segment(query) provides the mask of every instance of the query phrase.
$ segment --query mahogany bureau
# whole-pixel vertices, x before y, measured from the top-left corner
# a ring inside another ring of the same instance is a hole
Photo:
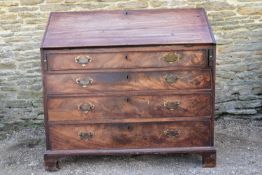
[[[58,159],[66,156],[83,155],[153,154],[190,153],[197,153],[202,155],[203,167],[214,167],[216,163],[216,151],[214,147],[214,109],[215,83],[215,41],[206,16],[204,9],[158,9],[156,10],[129,10],[78,12],[59,12],[51,13],[41,47],[46,139],[46,151],[44,157],[45,166],[47,170],[58,170]]]

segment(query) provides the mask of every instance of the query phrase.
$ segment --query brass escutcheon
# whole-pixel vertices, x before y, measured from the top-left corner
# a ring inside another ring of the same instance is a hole
[[[82,79],[78,78],[75,80],[78,85],[82,87],[87,87],[88,85],[92,85],[93,81],[93,79],[89,77],[87,78]]]
[[[170,84],[177,83],[175,82],[179,79],[176,75],[172,74],[166,74],[164,77],[166,82]]]
[[[171,64],[172,63],[179,61],[181,58],[181,56],[174,52],[167,54],[164,58],[165,61]]]
[[[179,132],[180,131],[176,130],[167,129],[163,131],[163,134],[168,137],[177,138],[179,136]]]
[[[80,132],[79,134],[79,138],[82,140],[88,141],[92,139],[94,135],[93,133],[89,132]]]
[[[173,110],[177,109],[179,107],[180,103],[181,102],[175,101],[177,102],[164,102],[164,107],[167,109],[172,111]]]
[[[92,60],[93,59],[89,56],[88,55],[84,56],[79,56],[75,57],[75,62],[81,65],[82,66],[86,66],[86,64],[89,64]]]
[[[94,105],[90,103],[83,103],[85,104],[80,104],[78,107],[79,111],[86,113],[93,111],[95,109],[95,105]]]

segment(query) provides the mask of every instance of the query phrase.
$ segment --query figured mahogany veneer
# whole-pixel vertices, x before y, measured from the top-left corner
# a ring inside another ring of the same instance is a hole
[[[131,68],[149,68],[156,67],[154,68],[165,67],[182,66],[189,67],[187,66],[196,67],[208,67],[208,62],[206,50],[202,50],[190,51],[168,51],[138,52],[121,52],[103,53],[93,53],[92,50],[80,51],[77,53],[72,52],[68,53],[51,53],[47,55],[48,61],[48,69],[53,71],[66,70],[78,70],[97,69],[101,69],[124,68],[128,69]],[[167,58],[173,55],[177,56],[175,60],[171,60]]]
[[[121,72],[93,73],[73,74],[75,73],[67,74],[47,74],[46,79],[47,89],[50,94],[69,93],[90,93],[102,91],[117,91],[122,90],[126,91],[135,90],[164,90],[187,89],[211,89],[211,73],[208,69],[206,70],[201,70],[179,71],[170,71],[138,72]]]
[[[216,163],[216,151],[214,147],[214,114],[215,80],[215,41],[203,9],[160,9],[156,10],[128,10],[81,12],[59,12],[51,13],[41,47],[44,100],[44,107],[47,151],[44,156],[46,170],[54,171],[59,169],[58,159],[65,156],[82,155],[103,155],[197,153],[202,155],[203,167],[214,167]]]
[[[210,134],[209,122],[204,122],[160,122],[156,123],[139,123],[135,124],[131,123],[125,124],[121,123],[107,124],[64,125],[50,125],[50,130],[51,150],[93,149],[102,149],[115,148],[119,149],[128,148],[150,148],[173,147],[206,146],[210,145],[210,137],[206,137]]]
[[[211,116],[211,103],[212,99],[211,94],[198,94],[176,95],[170,95],[166,96],[158,94],[151,96],[117,96],[95,97],[71,97],[63,98],[59,97],[49,98],[47,103],[48,107],[48,111],[49,121],[78,121],[76,120],[85,121],[100,121],[105,120],[112,121],[115,119],[121,119],[134,118],[138,120],[141,118],[146,118],[183,117],[196,117]]]

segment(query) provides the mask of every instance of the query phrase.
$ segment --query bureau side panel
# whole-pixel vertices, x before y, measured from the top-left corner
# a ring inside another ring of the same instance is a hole
[[[44,49],[40,49],[41,59],[41,70],[43,91],[42,93],[43,97],[43,101],[44,115],[44,121],[46,141],[46,149],[49,150],[50,150],[49,134],[48,117],[48,111],[47,102],[48,96],[47,98],[46,81],[46,69],[47,71],[46,57],[45,50]]]
[[[211,122],[211,126],[210,124],[211,128],[210,130],[211,132],[211,146],[214,146],[214,128],[215,112],[215,90],[216,74],[216,44],[214,44],[212,48],[212,68],[211,66],[212,74],[212,111]]]

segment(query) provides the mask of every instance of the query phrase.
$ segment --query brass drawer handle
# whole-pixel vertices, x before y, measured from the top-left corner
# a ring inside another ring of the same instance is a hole
[[[89,64],[92,60],[93,59],[89,56],[88,55],[84,56],[79,56],[75,57],[75,62],[81,65],[82,66],[86,66],[86,64]]]
[[[168,74],[164,76],[166,82],[170,84],[177,83],[175,82],[179,79],[176,75],[172,74]]]
[[[177,138],[179,136],[179,132],[180,131],[176,130],[167,129],[163,131],[163,134],[168,137],[175,138]]]
[[[180,60],[181,60],[181,56],[174,52],[167,54],[164,58],[164,59],[166,62],[171,64]]]
[[[80,104],[78,107],[79,111],[86,113],[93,111],[95,109],[95,105],[94,105],[90,103],[83,103],[85,104]]]
[[[177,109],[179,107],[180,103],[181,102],[164,102],[164,107],[167,109],[172,111],[173,110]]]
[[[78,78],[75,80],[78,85],[82,87],[87,87],[88,85],[92,85],[93,81],[93,79],[89,77],[90,78],[86,78],[82,79]]]
[[[80,132],[79,135],[79,137],[81,140],[88,141],[92,139],[94,135],[92,132]]]

